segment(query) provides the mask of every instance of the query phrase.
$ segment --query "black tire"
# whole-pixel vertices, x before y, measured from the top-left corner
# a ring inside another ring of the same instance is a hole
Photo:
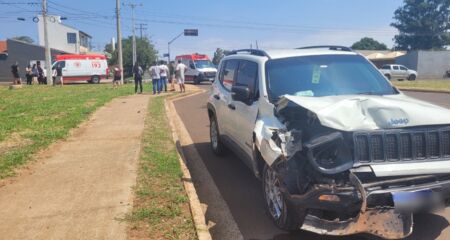
[[[266,164],[263,171],[262,179],[262,183],[263,191],[266,207],[270,216],[278,228],[285,230],[291,231],[300,229],[306,215],[306,210],[297,211],[291,206],[288,203],[285,199],[283,194],[279,190],[277,184],[272,184],[269,182],[274,182],[268,179],[273,179],[273,176],[277,176],[276,175],[273,169]],[[269,196],[277,193],[279,199],[278,204],[278,212],[275,208],[276,203],[273,202],[276,200],[271,200]],[[275,177],[276,181],[281,184],[279,178]],[[270,187],[273,190],[269,190]]]
[[[193,82],[194,85],[196,85],[200,84],[200,80],[199,82],[198,77],[194,77]]]
[[[226,148],[223,143],[220,137],[220,133],[218,127],[217,121],[215,116],[211,116],[210,119],[210,145],[212,150],[216,155],[221,156],[225,155],[226,151]]]
[[[91,82],[95,84],[99,84],[100,83],[100,79],[99,76],[93,76],[91,80]]]
[[[391,75],[389,74],[385,74],[385,77],[389,80],[391,80]]]
[[[409,82],[410,81],[412,81],[416,80],[416,75],[412,74],[408,77]]]

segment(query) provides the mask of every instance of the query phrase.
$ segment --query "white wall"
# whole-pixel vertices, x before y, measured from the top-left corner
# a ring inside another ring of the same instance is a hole
[[[47,26],[49,43],[50,47],[59,50],[64,51],[70,53],[79,53],[79,32],[78,30],[65,25],[61,23],[60,16],[52,16],[48,16]],[[44,33],[43,20],[42,15],[38,15],[38,20],[39,18],[38,27],[39,45],[43,46],[45,45],[44,40]],[[76,33],[76,38],[77,44],[69,44],[67,40],[67,33]]]

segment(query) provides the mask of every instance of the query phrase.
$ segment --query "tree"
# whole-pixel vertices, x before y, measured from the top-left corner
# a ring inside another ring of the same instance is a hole
[[[401,50],[418,50],[441,49],[450,44],[450,36],[448,31],[450,28],[449,20],[450,12],[450,0],[404,0],[404,5],[396,10],[394,14],[395,22],[390,25],[398,29],[399,33],[394,39],[396,44],[395,48]]]
[[[354,43],[351,48],[357,50],[386,50],[388,49],[386,45],[377,41],[372,38],[366,37],[363,38],[357,42]]]
[[[136,43],[137,61],[142,68],[145,69],[149,67],[153,61],[157,61],[157,52],[154,47],[154,46],[148,38],[136,38]],[[124,74],[128,76],[132,75],[132,36],[122,40],[123,52],[123,62]],[[116,50],[112,52],[112,45],[108,43],[105,47],[105,52],[110,53],[112,56],[107,63],[110,65],[114,65],[118,64],[118,59],[117,44],[116,46]]]
[[[12,39],[28,43],[32,44],[33,42],[34,44],[34,40],[31,37],[27,36],[15,36],[17,37],[13,37]]]
[[[219,48],[218,47],[214,53],[214,56],[212,62],[217,66],[220,62],[220,61],[225,55],[223,49]]]

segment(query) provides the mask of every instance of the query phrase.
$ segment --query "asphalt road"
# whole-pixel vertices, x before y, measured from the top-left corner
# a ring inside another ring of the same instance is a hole
[[[367,239],[363,236],[341,237],[326,237],[307,232],[301,231],[290,233],[282,231],[275,227],[265,210],[261,182],[255,178],[249,169],[233,154],[229,154],[224,157],[218,157],[213,154],[209,146],[209,122],[206,109],[207,93],[204,93],[175,102],[175,106],[189,133],[208,170],[229,208],[239,228],[245,239],[258,240],[287,240],[300,239],[304,240],[325,239],[341,240],[348,239]],[[407,239],[416,239],[420,240],[435,239],[450,239],[450,209],[436,214],[427,214],[415,216],[415,229],[412,235]],[[412,92],[407,94],[417,98],[435,103],[450,108],[450,94],[422,93]],[[213,239],[221,239],[221,236],[215,236],[212,230]],[[209,84],[200,86],[205,89],[209,89]],[[200,200],[208,198],[200,195]],[[195,185],[195,176],[193,176],[194,183]]]

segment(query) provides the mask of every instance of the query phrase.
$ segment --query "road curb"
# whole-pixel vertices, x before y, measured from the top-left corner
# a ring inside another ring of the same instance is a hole
[[[205,215],[202,209],[200,201],[193,183],[191,179],[191,175],[189,170],[186,165],[184,156],[179,146],[180,145],[180,141],[176,130],[175,117],[173,117],[177,115],[173,102],[175,100],[194,95],[201,93],[201,91],[197,91],[188,94],[169,98],[166,99],[165,102],[166,115],[169,121],[172,133],[172,137],[175,144],[177,148],[177,153],[183,176],[182,179],[185,190],[188,196],[191,212],[193,219],[198,239],[201,240],[212,240],[212,238],[205,221]]]
[[[427,89],[411,88],[397,88],[401,90],[401,91],[418,92],[422,92],[433,93],[437,93],[450,94],[450,90],[439,90]]]
[[[177,148],[181,167],[183,171],[183,181],[191,206],[191,211],[196,229],[200,240],[212,239],[210,230],[220,239],[226,239],[243,240],[244,238],[227,204],[216,185],[213,178],[208,171],[188,132],[175,107],[174,102],[206,92],[207,91],[193,86],[194,92],[167,98],[165,102],[166,112],[172,131],[173,138]],[[196,183],[203,194],[208,194],[208,204],[200,202],[199,198],[191,177],[191,172],[195,174]],[[188,168],[186,155],[189,155],[189,170]],[[217,229],[216,225],[222,226]]]

